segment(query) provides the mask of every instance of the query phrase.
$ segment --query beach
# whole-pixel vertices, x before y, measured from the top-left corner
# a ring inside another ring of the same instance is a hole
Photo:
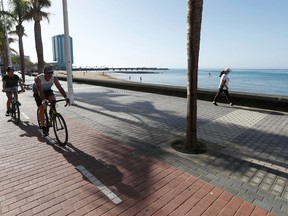
[[[111,76],[107,74],[111,74],[111,72],[101,72],[77,71],[73,71],[73,77],[78,78],[96,79],[97,80],[111,80],[116,81],[127,82],[127,80],[123,79],[119,79]],[[55,71],[55,75],[58,77],[59,76],[61,77],[65,76],[66,78],[66,71]]]

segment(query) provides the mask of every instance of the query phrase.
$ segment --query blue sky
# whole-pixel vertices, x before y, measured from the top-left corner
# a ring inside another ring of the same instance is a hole
[[[154,67],[187,68],[187,39],[186,22],[187,4],[186,0],[80,0],[67,0],[68,4],[69,28],[70,35],[73,39],[74,59],[74,66],[140,67]],[[201,42],[199,68],[222,68],[226,67],[237,68],[288,68],[288,30],[287,26],[288,14],[288,0],[204,0],[201,36]],[[47,62],[53,61],[52,50],[52,35],[64,34],[62,0],[53,0],[51,9],[45,9],[52,13],[49,24],[46,20],[41,21],[44,52],[44,57]],[[27,35],[24,39],[25,55],[29,55],[33,63],[37,61],[34,41],[33,22],[23,24]],[[18,50],[18,44],[12,46]]]

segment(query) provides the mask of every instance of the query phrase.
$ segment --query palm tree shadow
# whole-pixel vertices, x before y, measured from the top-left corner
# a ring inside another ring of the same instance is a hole
[[[122,182],[123,178],[123,174],[119,170],[114,164],[108,164],[100,159],[97,159],[94,157],[77,148],[69,142],[64,148],[58,145],[51,145],[57,153],[61,153],[66,160],[75,167],[75,169],[79,171],[83,175],[83,179],[90,182],[92,181],[81,171],[80,167],[82,166],[91,174],[95,177],[103,184],[107,187],[115,187],[119,193],[124,194],[128,196],[134,196],[139,193],[133,187]]]

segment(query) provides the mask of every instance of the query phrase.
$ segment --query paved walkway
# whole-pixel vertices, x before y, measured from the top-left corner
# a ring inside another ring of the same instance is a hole
[[[206,142],[209,149],[207,153],[195,156],[177,153],[169,147],[173,142],[185,137],[186,99],[140,92],[85,85],[74,83],[75,105],[67,108],[59,105],[58,109],[65,117],[69,130],[69,144],[65,148],[57,146],[52,130],[49,137],[43,138],[39,132],[35,115],[36,111],[31,89],[18,96],[21,102],[22,122],[16,126],[9,117],[5,117],[5,94],[0,105],[0,125],[1,129],[0,140],[0,215],[114,215],[225,215],[288,215],[288,145],[288,124],[287,113],[218,104],[218,108],[205,101],[198,101],[198,138]]]

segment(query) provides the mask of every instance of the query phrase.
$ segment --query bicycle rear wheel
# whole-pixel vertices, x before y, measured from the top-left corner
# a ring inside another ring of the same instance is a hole
[[[38,106],[37,111],[37,122],[40,130],[42,130],[42,128],[44,126],[46,129],[45,128],[46,132],[45,134],[43,129],[43,131],[41,131],[43,136],[45,136],[49,134],[49,118],[47,112],[47,110],[44,111],[44,120],[43,118],[44,122],[42,123],[44,123],[43,126],[42,125],[41,127],[39,115],[40,115],[40,109]]]
[[[68,138],[68,132],[67,127],[65,121],[63,117],[60,113],[58,113],[55,116],[54,120],[53,118],[53,128],[56,138],[56,139],[61,146],[65,146],[67,144]]]
[[[49,116],[48,118],[47,110],[45,110],[44,113],[44,125],[47,127],[49,127],[49,120],[48,122]],[[38,106],[37,111],[37,121],[39,128],[41,127],[40,124],[40,119],[39,117],[40,113],[39,115],[40,111],[40,109]]]
[[[20,120],[20,109],[17,103],[13,103],[12,106],[11,111],[11,115],[13,119],[16,124],[19,124]]]

